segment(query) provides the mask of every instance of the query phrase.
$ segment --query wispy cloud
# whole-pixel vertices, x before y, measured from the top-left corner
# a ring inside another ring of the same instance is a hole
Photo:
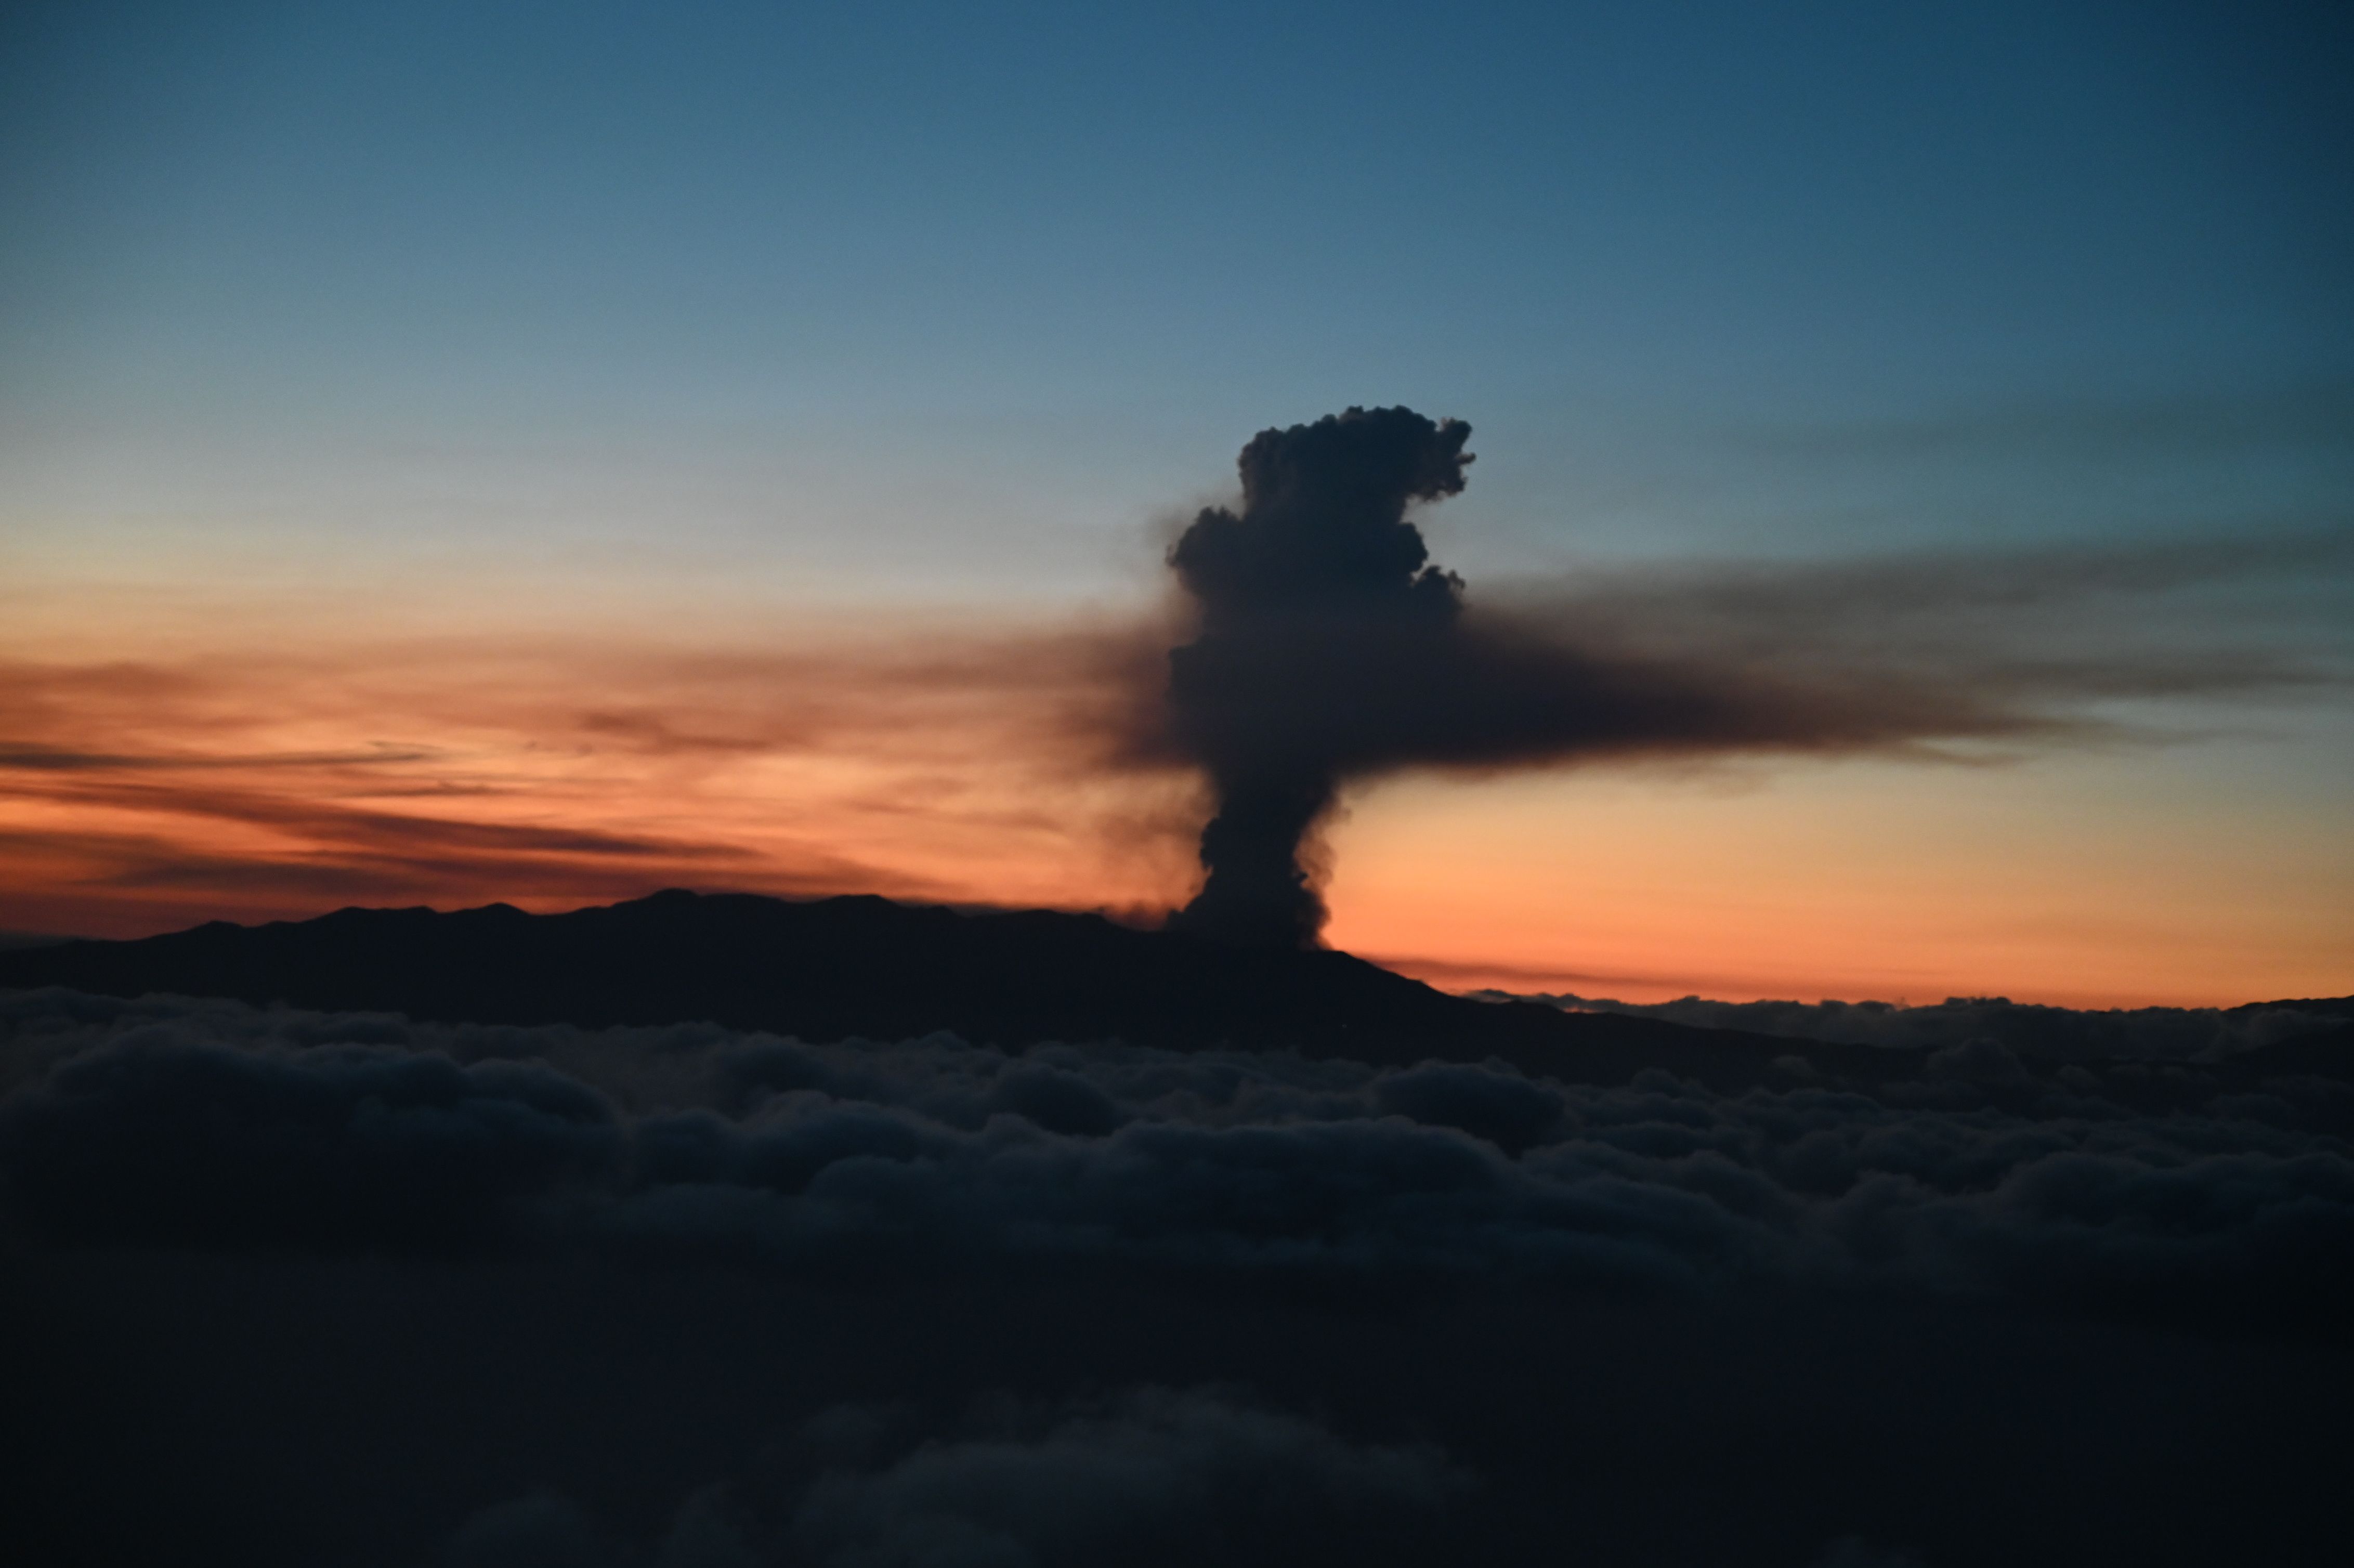
[[[296,662],[228,653],[175,666],[0,664],[0,829],[15,841],[21,876],[1,901],[0,924],[115,933],[221,915],[303,914],[337,902],[592,901],[681,884],[805,895],[871,890],[914,897],[986,898],[1002,886],[1030,901],[1131,904],[1151,900],[1152,856],[1133,854],[1172,781],[1111,762],[1105,709],[1129,703],[1148,645],[1132,628],[972,637],[947,634],[759,649],[525,644],[483,639],[424,647],[321,649]],[[991,868],[1012,857],[1026,859],[1029,881]]]

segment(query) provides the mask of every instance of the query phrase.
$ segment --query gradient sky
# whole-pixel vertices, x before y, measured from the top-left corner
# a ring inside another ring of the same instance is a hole
[[[1481,594],[1598,594],[1775,572],[1855,587],[1839,606],[1852,656],[1932,642],[2137,670],[2161,652],[2272,672],[2225,688],[2082,698],[2066,735],[1999,751],[1390,779],[1359,793],[1332,837],[1332,941],[1445,980],[1608,994],[2221,1002],[2354,988],[2354,19],[2324,5],[952,6],[224,4],[17,7],[0,28],[0,927],[113,935],[367,903],[572,905],[679,884],[1146,909],[1183,895],[1198,797],[1182,779],[1095,768],[1074,745],[1105,662],[1151,656],[1170,530],[1232,489],[1234,452],[1257,429],[1390,402],[1472,421],[1471,488],[1423,520],[1436,555]],[[1990,590],[1964,607],[1873,599],[1888,564]]]

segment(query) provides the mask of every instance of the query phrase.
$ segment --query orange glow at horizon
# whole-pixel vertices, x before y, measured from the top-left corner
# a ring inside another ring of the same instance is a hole
[[[2354,978],[2354,863],[2318,806],[2302,818],[2293,802],[2253,822],[2223,808],[2221,780],[2157,788],[2139,757],[2045,758],[2031,766],[1925,768],[1861,760],[1679,778],[1630,773],[1532,776],[1464,783],[1399,780],[1373,792],[1335,832],[1332,942],[1452,990],[1482,987],[1656,1002],[1694,993],[1722,999],[1939,1001],[1953,995],[1997,995],[2067,1006],[2226,1005],[2263,999],[2342,994]]]
[[[889,631],[695,646],[616,635],[269,639],[303,656],[201,648],[203,638],[90,635],[0,663],[0,928],[122,938],[225,919],[303,917],[350,904],[573,907],[680,885],[805,896],[862,891],[924,901],[1102,909],[1144,919],[1187,895],[1202,796],[1184,773],[1106,749],[1102,705],[1117,698],[1120,661],[1160,658],[1151,635],[1077,622],[1041,632]],[[1331,943],[1439,984],[1657,1001],[1682,995],[1912,1000],[1985,993],[2070,1005],[2226,1004],[2354,987],[2354,860],[2323,802],[2284,799],[2251,814],[2244,778],[2119,750],[1972,768],[1865,760],[1527,773],[1472,781],[1405,777],[1359,792],[1331,832]]]
[[[803,895],[870,891],[907,898],[1135,909],[1179,897],[1188,871],[1182,825],[1194,811],[1192,786],[1163,772],[1107,765],[1087,710],[1121,644],[1082,631],[1019,641],[889,640],[814,652],[716,651],[604,640],[523,643],[445,640],[346,647],[296,659],[247,654],[145,662],[0,663],[0,838],[14,869],[0,890],[0,927],[98,936],[136,936],[209,918],[291,918],[355,903],[455,905],[499,900],[549,910],[683,885]]]

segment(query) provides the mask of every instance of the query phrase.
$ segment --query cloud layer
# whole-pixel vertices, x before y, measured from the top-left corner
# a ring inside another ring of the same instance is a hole
[[[1883,1002],[1768,1001],[1733,1002],[1690,997],[1661,1003],[1639,1004],[1561,993],[1485,991],[1472,994],[1544,1002],[1575,1011],[1611,1012],[1702,1028],[1927,1052],[1983,1041],[2054,1066],[2076,1061],[2219,1062],[2247,1051],[2325,1030],[2344,1029],[2354,1006],[2344,999],[2246,1005],[2232,1009],[2158,1007],[2091,1011],[2012,1001],[1999,997],[1949,998],[1940,1003],[1907,1007]]]
[[[906,1403],[835,1405],[805,1421],[739,1475],[702,1488],[687,1499],[651,1552],[613,1538],[577,1502],[543,1492],[480,1510],[455,1531],[444,1553],[450,1568],[579,1568],[650,1561],[654,1568],[751,1568],[763,1564],[864,1568],[906,1564],[1073,1568],[1115,1561],[1140,1565],[1421,1563],[1444,1547],[1447,1515],[1478,1493],[1477,1481],[1430,1444],[1354,1444],[1320,1425],[1223,1387],[1172,1390],[1150,1385],[1048,1402],[994,1395],[949,1414]]]
[[[1571,1542],[1595,1565],[2202,1560],[2232,1544],[2310,1563],[2339,1451],[2303,1437],[2354,1383],[2341,1302],[2354,1281],[2354,1093],[2315,1012],[2295,1037],[2007,1044],[1988,1033],[1905,1044],[1923,1069],[1872,1090],[1827,1075],[1796,1045],[1767,1088],[1722,1095],[1654,1070],[1620,1087],[1569,1085],[1469,1061],[1385,1068],[1293,1055],[1071,1044],[1008,1054],[947,1038],[822,1045],[705,1025],[601,1030],[419,1024],[398,1017],[48,991],[0,996],[0,1245],[17,1280],[0,1320],[46,1356],[0,1427],[35,1488],[43,1561],[159,1562],[208,1542],[239,1561],[652,1565],[1525,1561]]]
[[[1394,1071],[1278,1055],[1058,1045],[1012,1055],[950,1039],[822,1047],[702,1026],[653,1031],[485,1028],[34,991],[10,999],[14,1091],[0,1107],[0,1173],[16,1221],[55,1244],[133,1244],[457,1255],[522,1244],[854,1275],[943,1267],[1110,1265],[1278,1277],[1415,1281],[1500,1273],[1608,1289],[1683,1292],[1758,1286],[2007,1298],[2256,1330],[2334,1331],[2326,1303],[2354,1283],[2354,1090],[2338,1079],[2285,1069],[2253,1091],[2174,1059],[2024,1057],[1988,1035],[1932,1052],[1922,1075],[1866,1093],[1788,1057],[1785,1090],[1725,1097],[1653,1070],[1615,1089],[1532,1079],[1500,1065],[1433,1062]]]

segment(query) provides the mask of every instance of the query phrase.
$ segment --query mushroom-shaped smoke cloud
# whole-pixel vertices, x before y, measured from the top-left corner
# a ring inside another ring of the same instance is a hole
[[[1540,592],[1467,599],[1461,579],[1432,564],[1407,507],[1462,490],[1469,427],[1399,408],[1347,412],[1255,437],[1241,453],[1242,508],[1204,510],[1168,556],[1198,612],[1195,634],[1132,694],[1140,754],[1196,767],[1211,783],[1216,808],[1200,840],[1205,884],[1172,925],[1236,944],[1310,947],[1325,923],[1315,838],[1345,786],[1408,767],[1466,770],[1643,758],[1700,759],[1758,754],[1978,756],[1954,747],[2031,745],[2134,733],[2085,708],[2090,702],[2176,698],[2343,679],[2285,649],[2180,647],[2107,634],[2107,645],[1988,619],[1999,608],[2065,603],[2097,630],[2082,597],[2122,581],[2187,582],[2251,553],[2182,546],[2126,556],[2056,552],[1974,569],[1967,560],[1737,572]],[[2327,565],[2330,546],[2290,540],[2280,557]]]
[[[1403,518],[1408,503],[1455,494],[1464,487],[1468,423],[1432,420],[1405,408],[1352,409],[1312,424],[1260,432],[1240,453],[1243,510],[1204,509],[1171,550],[1169,560],[1202,612],[1198,637],[1172,653],[1170,695],[1177,741],[1205,768],[1218,803],[1200,844],[1206,884],[1172,924],[1203,934],[1253,945],[1309,946],[1324,923],[1325,908],[1300,852],[1350,771],[1389,759],[1384,670],[1360,663],[1371,652],[1384,665],[1426,657],[1452,634],[1461,611],[1459,578],[1430,564],[1420,531]]]

